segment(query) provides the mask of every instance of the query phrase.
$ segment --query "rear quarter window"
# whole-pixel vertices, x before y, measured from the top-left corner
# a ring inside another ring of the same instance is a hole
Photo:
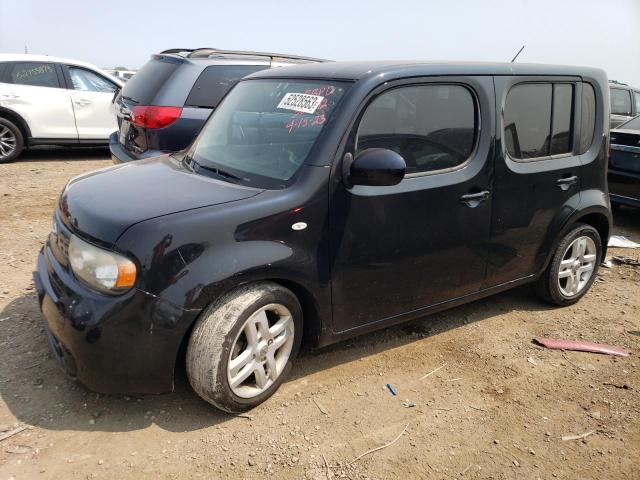
[[[595,92],[592,86],[587,83],[582,83],[581,113],[580,142],[580,148],[579,153],[582,154],[586,152],[592,143],[595,129],[596,110],[595,97]]]
[[[193,86],[185,103],[185,106],[192,106],[206,108],[215,108],[226,93],[244,77],[259,70],[267,69],[269,65],[218,65],[206,67],[198,78]]]
[[[123,96],[143,105],[153,104],[153,101],[159,91],[170,77],[177,69],[181,63],[167,59],[154,59],[148,62],[126,83],[122,93]]]

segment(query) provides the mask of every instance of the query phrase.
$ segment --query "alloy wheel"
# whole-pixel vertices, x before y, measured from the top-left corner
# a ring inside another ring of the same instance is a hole
[[[16,149],[17,141],[14,133],[7,127],[3,125],[0,125],[0,159],[6,158],[10,156]]]
[[[566,297],[573,297],[579,294],[585,287],[588,283],[595,269],[597,257],[597,252],[595,243],[592,238],[585,236],[580,236],[570,243],[566,250],[560,263],[558,274],[558,286],[561,293]]]
[[[238,334],[233,344],[227,367],[227,374],[229,386],[235,395],[244,398],[252,398],[266,391],[279,378],[288,362],[292,349],[295,335],[294,322],[290,311],[284,306],[280,304],[269,304],[259,309],[248,318]]]

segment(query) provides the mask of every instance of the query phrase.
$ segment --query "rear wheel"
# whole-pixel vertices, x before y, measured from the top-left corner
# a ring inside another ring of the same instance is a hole
[[[584,224],[577,224],[560,242],[549,266],[537,284],[537,290],[543,299],[555,305],[564,306],[576,303],[589,289],[595,280],[598,268],[602,258],[602,242],[599,234],[595,228]]]
[[[302,312],[299,302],[292,292],[276,284],[262,283],[241,288],[221,299],[205,311],[192,332],[187,351],[187,374],[192,387],[206,401],[223,410],[230,412],[241,412],[252,408],[267,399],[277,390],[287,374],[300,346],[302,334]]]
[[[16,159],[22,151],[24,147],[24,139],[21,130],[12,122],[4,118],[0,118],[0,163],[7,163]]]

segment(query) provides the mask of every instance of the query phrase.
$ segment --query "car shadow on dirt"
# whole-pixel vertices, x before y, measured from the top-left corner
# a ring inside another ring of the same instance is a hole
[[[50,430],[73,430],[119,432],[143,429],[154,423],[165,430],[176,432],[199,430],[231,420],[233,416],[219,411],[198,398],[189,386],[183,364],[177,366],[175,392],[162,395],[101,395],[91,392],[65,375],[50,353],[44,330],[44,320],[39,310],[35,294],[30,293],[10,302],[0,313],[0,395],[13,415],[21,422]],[[402,347],[418,340],[489,318],[512,310],[525,311],[542,311],[550,308],[539,301],[524,287],[414,321],[361,336],[318,350],[304,352],[295,363],[289,382],[310,374],[344,364],[394,348]]]
[[[30,148],[22,153],[15,161],[19,163],[39,162],[48,161],[80,160],[84,161],[99,160],[106,160],[110,159],[110,153],[108,147],[104,146],[98,147],[75,147],[71,148],[67,147],[43,146],[39,146]]]
[[[613,225],[612,234],[629,236],[633,240],[640,243],[640,209],[632,208],[633,207],[620,206],[614,210],[613,215],[614,227]]]

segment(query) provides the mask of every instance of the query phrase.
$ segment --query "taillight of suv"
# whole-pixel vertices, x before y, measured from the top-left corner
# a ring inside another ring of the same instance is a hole
[[[138,126],[151,129],[157,129],[166,127],[178,120],[182,112],[182,108],[173,106],[144,106],[138,105],[131,108],[131,117],[130,122]]]

